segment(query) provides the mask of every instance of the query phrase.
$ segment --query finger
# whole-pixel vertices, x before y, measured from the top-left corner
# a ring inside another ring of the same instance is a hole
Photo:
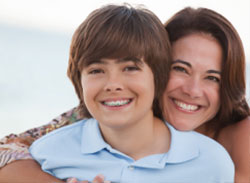
[[[68,178],[66,183],[90,183],[87,181],[78,181],[78,179],[74,178]]]
[[[68,178],[66,182],[67,183],[78,183],[78,180],[77,179],[72,177],[73,178]]]
[[[103,183],[104,181],[104,176],[102,174],[98,174],[100,175],[97,175],[94,179],[92,183]]]

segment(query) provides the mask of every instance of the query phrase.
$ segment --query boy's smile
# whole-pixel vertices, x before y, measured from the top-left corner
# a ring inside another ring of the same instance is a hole
[[[104,59],[94,62],[83,69],[81,77],[83,91],[84,101],[91,115],[98,120],[101,128],[120,128],[122,129],[135,124],[144,124],[151,120],[152,121],[153,116],[152,105],[154,97],[154,79],[152,71],[146,63],[136,58],[135,59],[131,58],[127,59]]]
[[[107,99],[107,100],[100,102],[105,106],[110,107],[110,108],[115,110],[116,109],[120,107],[123,107],[127,105],[132,102],[132,99]]]
[[[103,105],[115,107],[122,106],[127,104],[131,102],[133,100],[131,99],[109,99],[105,100],[101,102]]]

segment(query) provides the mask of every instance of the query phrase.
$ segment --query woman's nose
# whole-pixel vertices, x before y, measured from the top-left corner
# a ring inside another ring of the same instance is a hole
[[[198,98],[202,96],[203,94],[203,87],[200,80],[196,78],[189,78],[189,80],[188,80],[184,83],[182,89],[183,87],[183,92],[187,95],[192,98]]]

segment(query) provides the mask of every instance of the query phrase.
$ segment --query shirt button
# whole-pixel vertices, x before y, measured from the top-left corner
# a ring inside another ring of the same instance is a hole
[[[128,167],[129,170],[134,170],[134,166],[131,165],[129,166]]]

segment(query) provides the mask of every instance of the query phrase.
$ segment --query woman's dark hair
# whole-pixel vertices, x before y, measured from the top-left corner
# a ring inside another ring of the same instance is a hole
[[[249,107],[245,97],[246,86],[245,75],[245,57],[242,42],[237,32],[231,23],[226,18],[212,10],[204,8],[200,8],[196,9],[188,7],[178,12],[165,23],[165,27],[169,35],[171,44],[179,39],[191,34],[198,33],[204,33],[212,36],[219,42],[223,50],[222,75],[220,89],[220,94],[221,106],[216,116],[207,124],[207,128],[215,130],[218,133],[220,129],[226,126],[237,122],[247,117],[250,113]]]

